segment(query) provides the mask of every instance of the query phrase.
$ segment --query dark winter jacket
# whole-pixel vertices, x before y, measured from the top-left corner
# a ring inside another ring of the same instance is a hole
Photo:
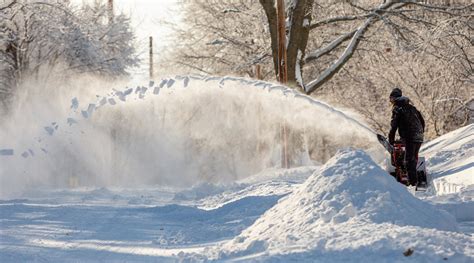
[[[408,98],[403,96],[395,99],[395,103],[393,107],[391,122],[391,129],[389,133],[389,141],[392,145],[395,138],[395,134],[397,130],[402,140],[409,142],[423,142],[423,136],[425,125],[424,119],[421,114],[414,106],[409,103],[410,102]]]

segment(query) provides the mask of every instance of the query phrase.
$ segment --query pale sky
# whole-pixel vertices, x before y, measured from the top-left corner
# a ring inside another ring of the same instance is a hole
[[[146,38],[151,35],[155,37],[162,36],[167,33],[165,28],[160,27],[156,22],[156,21],[161,19],[175,21],[179,21],[179,14],[176,10],[178,0],[114,0],[114,9],[115,13],[123,12],[131,16],[133,26],[135,27],[138,38]],[[92,3],[97,0],[72,0],[72,2],[76,4],[87,3]],[[101,0],[106,4],[108,0]]]
[[[149,36],[153,36],[154,40],[154,53],[156,54],[161,48],[167,44],[164,40],[171,32],[157,23],[158,20],[171,21],[177,22],[180,19],[179,14],[176,9],[178,0],[114,0],[114,11],[116,14],[122,12],[131,16],[133,26],[135,30],[139,45],[137,50],[143,54],[144,63],[148,61],[148,40]],[[92,3],[97,0],[71,0],[73,4]],[[105,3],[109,2],[106,0],[101,0]],[[159,57],[155,56],[155,60]]]

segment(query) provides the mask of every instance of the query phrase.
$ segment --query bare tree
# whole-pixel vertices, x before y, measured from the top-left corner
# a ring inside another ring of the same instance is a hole
[[[0,6],[0,11],[5,10],[11,8],[16,4],[17,4],[17,0],[13,0],[8,3],[2,6]]]
[[[82,73],[89,72],[94,74],[111,76],[126,74],[126,68],[137,64],[134,45],[134,35],[130,28],[129,19],[123,15],[116,16],[112,23],[108,23],[106,7],[101,5],[87,6],[81,9],[77,9],[69,5],[68,0],[62,3],[55,1],[13,1],[0,9],[0,75],[2,76],[0,86],[0,100],[5,104],[15,91],[15,87],[19,86],[25,76],[38,76],[41,67],[53,67],[61,63],[61,75],[67,75],[67,73]]]
[[[390,115],[390,106],[387,102],[387,97],[391,89],[397,86],[402,88],[404,92],[423,113],[427,121],[427,132],[428,138],[438,136],[458,127],[468,123],[468,110],[467,103],[474,96],[473,81],[474,75],[472,59],[474,51],[470,36],[472,32],[472,15],[452,15],[451,11],[446,12],[437,13],[427,12],[414,22],[393,17],[390,19],[399,27],[403,37],[396,38],[392,36],[397,32],[373,30],[367,33],[364,45],[357,50],[354,57],[332,80],[328,81],[324,89],[319,94],[336,103],[355,109],[360,113],[378,130],[382,132],[388,132],[388,119]],[[421,19],[428,22],[420,23]]]
[[[166,21],[160,22],[165,26],[170,26],[174,32],[172,48],[161,54],[161,64],[156,67],[162,71],[170,67],[174,73],[181,70],[207,74],[232,74],[255,77],[254,65],[258,64],[267,65],[271,63],[272,57],[267,48],[270,44],[268,29],[263,11],[259,6],[258,2],[250,1],[216,1],[211,4],[205,1],[187,1],[181,3],[182,23],[176,25],[170,24]],[[268,67],[262,67],[262,75],[264,79],[273,78],[272,69]]]
[[[360,43],[366,36],[368,29],[380,22],[390,31],[397,40],[408,41],[408,35],[415,33],[413,29],[402,24],[402,21],[436,27],[431,21],[424,19],[422,15],[428,12],[451,16],[455,17],[472,14],[473,4],[461,4],[452,7],[451,2],[444,2],[437,5],[426,3],[420,0],[395,0],[371,1],[325,1],[330,5],[341,5],[340,12],[330,12],[330,16],[317,21],[312,21],[312,16],[321,17],[318,8],[312,13],[314,1],[309,0],[291,1],[287,10],[288,21],[287,26],[288,72],[288,79],[290,83],[297,83],[304,88],[305,93],[311,94],[334,76],[349,60],[354,54]],[[350,22],[347,32],[338,32],[337,36],[327,43],[310,52],[306,52],[310,32],[316,31],[320,28],[335,26]],[[311,77],[309,81],[302,81],[302,70],[305,63],[316,61],[343,46],[344,50],[319,73]],[[275,20],[276,22],[275,0],[260,0],[268,20],[272,43],[272,57],[277,57]],[[323,4],[315,3],[321,6]]]

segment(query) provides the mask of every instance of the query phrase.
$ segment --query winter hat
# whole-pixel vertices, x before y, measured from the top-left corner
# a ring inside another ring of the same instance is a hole
[[[402,96],[402,92],[400,88],[394,88],[391,92],[389,97],[392,98],[397,98]]]

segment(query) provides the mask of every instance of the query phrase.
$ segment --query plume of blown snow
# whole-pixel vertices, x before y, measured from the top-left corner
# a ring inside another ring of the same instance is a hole
[[[162,78],[155,82],[129,84],[109,83],[89,78],[77,79],[73,82],[50,82],[40,87],[33,82],[26,83],[18,94],[12,111],[0,126],[0,162],[1,196],[17,195],[27,189],[41,187],[69,187],[90,186],[97,187],[120,186],[166,185],[185,187],[201,182],[226,183],[245,178],[266,168],[280,166],[285,141],[290,164],[294,167],[308,165],[327,160],[341,147],[352,146],[368,149],[377,144],[371,130],[361,121],[351,117],[323,102],[311,98],[279,85],[261,81],[230,77],[176,76]]]

